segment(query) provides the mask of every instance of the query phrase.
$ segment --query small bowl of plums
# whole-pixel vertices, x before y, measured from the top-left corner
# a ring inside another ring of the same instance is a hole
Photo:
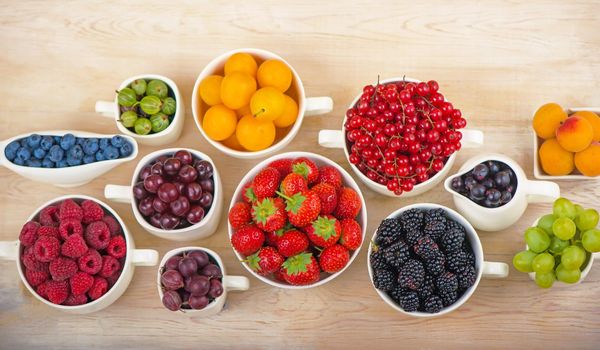
[[[534,181],[527,179],[523,170],[515,160],[500,154],[483,154],[474,157],[465,162],[458,172],[445,180],[445,189],[452,194],[455,205],[459,212],[476,228],[485,231],[499,231],[512,225],[523,215],[529,203],[550,203],[560,196],[560,188],[556,183],[545,181]]]
[[[140,160],[133,174],[130,186],[109,185],[105,186],[105,197],[117,202],[130,203],[136,219],[143,228],[150,233],[162,238],[178,241],[187,241],[207,237],[214,233],[218,226],[222,208],[222,188],[219,174],[212,160],[206,154],[192,149],[180,148],[175,148],[156,151],[149,154]]]
[[[170,311],[179,311],[191,316],[207,316],[215,314],[221,311],[225,303],[228,291],[243,291],[249,289],[249,279],[243,276],[231,276],[226,274],[222,260],[216,252],[202,247],[183,247],[167,252],[161,262],[157,277],[158,292],[163,306]]]

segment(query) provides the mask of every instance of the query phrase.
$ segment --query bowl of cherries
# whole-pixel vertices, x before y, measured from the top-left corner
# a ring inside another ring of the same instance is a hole
[[[456,157],[456,152],[465,147],[477,147],[483,144],[483,132],[465,129],[466,121],[460,110],[455,108],[440,92],[438,83],[433,80],[425,82],[407,78],[391,78],[364,87],[363,92],[352,101],[344,118],[341,130],[321,130],[319,134],[319,145],[330,148],[342,148],[354,172],[371,189],[379,193],[394,197],[410,197],[424,193],[441,181],[448,173]]]
[[[222,209],[222,188],[219,174],[212,160],[204,153],[192,149],[178,148],[157,151],[149,154],[140,160],[134,172],[130,186],[106,185],[105,190],[105,198],[118,202],[131,203],[136,220],[148,232],[162,238],[179,241],[185,241],[207,237],[214,233],[218,225]]]

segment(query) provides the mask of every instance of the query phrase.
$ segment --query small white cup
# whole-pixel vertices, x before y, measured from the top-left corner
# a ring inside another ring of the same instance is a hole
[[[133,276],[134,272],[136,266],[155,266],[158,260],[158,251],[147,249],[136,249],[133,238],[123,221],[115,211],[109,206],[103,202],[95,198],[83,195],[66,195],[51,200],[43,204],[30,215],[27,221],[31,221],[38,216],[42,209],[48,206],[62,201],[66,199],[87,200],[92,200],[100,205],[116,218],[122,229],[127,247],[127,253],[121,274],[116,283],[109,289],[105,295],[98,299],[83,305],[73,306],[58,305],[51,302],[38,295],[34,288],[31,287],[27,281],[24,274],[24,269],[20,260],[20,256],[22,248],[19,240],[15,241],[0,241],[0,260],[12,260],[16,261],[18,272],[23,283],[26,287],[38,300],[51,307],[65,312],[77,314],[85,314],[98,311],[107,307],[117,300],[126,290]]]
[[[114,119],[118,129],[122,133],[136,139],[141,144],[152,146],[156,146],[173,143],[178,139],[183,129],[185,114],[182,98],[178,88],[174,81],[164,76],[155,74],[141,74],[127,79],[120,84],[118,91],[130,85],[134,80],[141,79],[151,80],[155,79],[163,81],[170,89],[173,93],[173,97],[176,101],[176,111],[169,126],[164,130],[158,133],[143,135],[137,134],[124,127],[119,120],[121,114],[116,93],[113,101],[97,101],[95,105],[95,111],[105,117]]]
[[[397,218],[404,212],[414,208],[423,210],[428,209],[443,209],[449,218],[454,220],[465,228],[466,237],[469,241],[474,253],[476,261],[477,278],[474,284],[466,290],[462,296],[453,304],[444,308],[438,313],[414,312],[406,312],[384,292],[375,288],[376,292],[386,303],[399,312],[412,316],[425,318],[430,317],[437,317],[451,312],[457,309],[469,299],[477,287],[482,277],[491,278],[504,278],[508,276],[509,268],[507,264],[500,262],[492,262],[484,261],[483,249],[476,231],[466,219],[453,210],[441,205],[430,203],[419,203],[403,207],[390,214],[387,218]],[[368,257],[367,262],[368,270],[371,282],[373,281],[373,269]],[[375,230],[369,246],[368,254],[371,254],[377,231]]]
[[[245,291],[249,289],[249,282],[248,277],[227,275],[225,267],[221,258],[217,253],[207,248],[190,246],[175,249],[167,252],[161,260],[157,274],[157,280],[156,280],[159,296],[161,303],[164,294],[161,285],[161,276],[167,260],[173,256],[186,252],[197,250],[201,250],[205,252],[216,261],[217,265],[220,267],[222,275],[223,294],[211,302],[203,309],[198,310],[194,309],[180,309],[181,312],[189,316],[194,316],[207,317],[219,313],[224,307],[227,297],[227,293],[231,291]]]
[[[320,130],[318,137],[318,142],[322,147],[343,149],[347,160],[353,170],[362,182],[366,184],[371,190],[384,195],[392,197],[402,197],[406,198],[416,196],[425,193],[437,185],[448,173],[452,167],[458,152],[454,152],[448,159],[443,169],[425,182],[414,185],[413,189],[408,192],[404,192],[399,196],[388,190],[386,186],[380,184],[370,179],[365,175],[353,164],[349,160],[349,151],[346,142],[346,130],[345,126],[347,118],[344,114],[341,130]],[[477,148],[484,144],[484,135],[480,130],[468,129],[461,129],[462,136],[461,143],[463,148]],[[417,83],[421,81],[410,78],[402,78],[396,77],[380,81],[380,84],[403,81]],[[357,95],[355,99],[349,104],[348,109],[353,108],[359,100],[361,95]]]
[[[188,241],[207,237],[213,234],[217,229],[221,215],[223,203],[223,192],[220,176],[215,164],[209,156],[201,152],[187,148],[171,148],[153,152],[147,155],[140,160],[133,173],[130,186],[115,185],[109,184],[105,186],[104,194],[105,198],[116,202],[125,203],[130,203],[135,217],[138,222],[145,230],[154,235],[166,239],[176,241]],[[154,227],[148,222],[139,211],[133,192],[133,187],[139,180],[138,176],[142,169],[144,167],[161,156],[175,153],[180,150],[187,150],[195,157],[200,159],[209,161],[213,166],[213,175],[214,189],[212,206],[206,215],[199,223],[183,228],[171,230],[166,230]]]
[[[514,224],[524,213],[529,203],[551,203],[560,196],[560,187],[555,183],[547,181],[536,181],[528,180],[523,170],[515,160],[501,154],[482,154],[471,158],[465,162],[457,173],[448,177],[444,183],[444,188],[453,195],[454,204],[459,212],[476,228],[485,231],[497,231],[502,230]],[[508,203],[496,208],[487,208],[472,201],[468,198],[453,190],[451,186],[452,179],[465,173],[471,170],[477,165],[488,160],[499,161],[505,163],[512,169],[516,176],[517,186],[512,199]]]
[[[195,122],[199,131],[206,140],[217,149],[230,156],[243,159],[254,159],[261,158],[275,153],[287,146],[299,132],[304,116],[311,116],[323,114],[331,112],[333,108],[333,100],[329,97],[306,97],[304,87],[299,75],[293,67],[285,60],[281,57],[271,52],[265,50],[253,48],[242,48],[229,51],[215,58],[202,70],[195,83],[192,96],[192,109]],[[234,150],[217,141],[212,140],[204,131],[201,124],[201,119],[203,115],[205,104],[200,101],[199,92],[199,85],[205,77],[215,74],[222,74],[223,68],[228,58],[232,55],[239,52],[247,53],[260,60],[276,59],[282,61],[291,69],[293,77],[292,84],[290,90],[295,92],[296,96],[294,96],[298,104],[298,116],[296,121],[283,138],[277,141],[271,146],[263,150],[254,152]]]
[[[60,187],[75,187],[83,185],[87,183],[109,171],[118,165],[134,159],[138,153],[138,146],[136,141],[132,137],[125,135],[120,135],[132,144],[133,152],[127,157],[101,161],[69,167],[59,168],[48,168],[21,166],[13,163],[6,158],[4,151],[7,145],[14,141],[31,135],[32,133],[23,134],[1,141],[0,142],[0,166],[3,166],[24,177],[34,181],[51,184]],[[81,131],[65,130],[52,130],[35,132],[41,135],[60,136],[71,132],[75,137],[90,138],[110,138],[117,135],[113,134],[100,134]]]

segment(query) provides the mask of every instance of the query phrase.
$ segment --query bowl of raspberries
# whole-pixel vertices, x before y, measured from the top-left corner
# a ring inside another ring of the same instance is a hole
[[[2,257],[16,260],[20,277],[27,288],[37,299],[54,308],[69,312],[82,314],[97,311],[110,305],[123,294],[132,278],[135,266],[154,266],[158,259],[158,254],[155,250],[135,249],[133,239],[123,222],[116,212],[104,203],[94,198],[82,195],[73,195],[56,198],[44,204],[31,215],[23,226],[19,235],[19,240],[14,242],[0,242]]]
[[[237,187],[229,207],[228,228],[231,243],[236,255],[246,269],[263,282],[277,287],[296,289],[314,287],[327,283],[343,272],[357,256],[364,240],[367,221],[366,207],[361,191],[353,179],[341,166],[322,156],[306,152],[290,152],[274,156],[263,161],[250,170]]]
[[[481,277],[500,278],[508,276],[508,265],[504,263],[484,261],[482,247],[476,232],[466,219],[456,212],[441,205],[426,203],[422,203],[402,207],[383,220],[375,232],[369,248],[368,270],[372,283],[380,297],[397,311],[417,317],[429,317],[442,315],[457,309],[469,299],[479,284]]]

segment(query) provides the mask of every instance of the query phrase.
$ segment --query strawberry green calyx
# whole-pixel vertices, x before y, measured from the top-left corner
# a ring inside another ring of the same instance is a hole
[[[297,214],[302,205],[306,199],[306,195],[305,197],[301,192],[299,192],[291,196],[287,196],[280,192],[277,192],[278,195],[285,199],[286,199],[286,211],[291,212],[294,214]]]
[[[308,174],[309,176],[310,169],[309,165],[304,162],[302,162],[300,163],[294,164],[292,167],[292,172],[298,174],[302,176],[306,179],[308,179]]]
[[[254,202],[258,199],[253,190],[252,187],[248,187],[247,189],[246,187],[245,193],[246,197],[252,202]]]
[[[277,237],[282,237],[284,233],[288,231],[289,230],[293,229],[293,226],[288,222],[286,222],[285,226],[282,228],[275,231],[274,232]]]
[[[311,257],[312,259],[312,253],[301,253],[294,256],[290,257],[283,263],[283,267],[286,271],[288,275],[295,275],[301,273],[307,272],[307,268],[312,262]]]
[[[258,252],[255,253],[246,257],[247,258],[241,261],[247,263],[249,267],[253,270],[258,272],[260,269],[259,263],[260,261],[260,257],[258,256]]]
[[[336,232],[335,228],[336,220],[335,218],[331,218],[320,216],[313,222],[312,227],[314,228],[315,234],[321,237],[325,240],[329,240],[332,236],[336,236]]]
[[[257,201],[253,207],[253,212],[254,210],[255,215],[254,219],[258,222],[262,223],[264,225],[266,224],[268,219],[277,212],[277,208],[272,198],[266,198],[261,201]]]

